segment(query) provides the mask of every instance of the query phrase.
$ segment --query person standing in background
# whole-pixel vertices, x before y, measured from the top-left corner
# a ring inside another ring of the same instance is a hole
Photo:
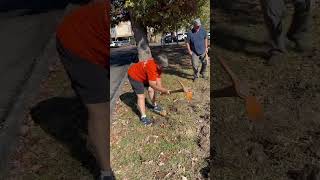
[[[293,41],[297,50],[301,52],[309,50],[311,47],[311,38],[309,38],[310,34],[311,27],[312,21],[311,12],[313,5],[313,0],[293,0],[295,12],[294,10],[293,19],[289,31],[286,33],[284,30],[284,19],[286,7],[284,0],[261,0],[261,4],[264,15],[265,22],[270,36],[272,47],[268,52],[269,58],[268,63],[271,65],[281,60],[282,56],[287,52],[286,45],[287,39]]]
[[[188,53],[192,56],[192,63],[194,74],[193,80],[194,82],[197,80],[198,76],[199,69],[200,63],[202,64],[200,72],[202,78],[206,79],[206,77],[205,72],[206,74],[207,61],[206,56],[208,52],[208,38],[207,33],[201,26],[201,24],[200,19],[196,19],[195,21],[194,19],[193,25],[194,25],[192,30],[188,32],[187,37],[187,43],[186,41]]]

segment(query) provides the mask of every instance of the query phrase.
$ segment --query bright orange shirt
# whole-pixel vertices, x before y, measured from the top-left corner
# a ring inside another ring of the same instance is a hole
[[[105,0],[104,2],[94,3],[90,3],[80,7],[74,10],[69,14],[65,16],[62,22],[59,26],[57,30],[57,37],[62,44],[64,48],[65,48],[75,55],[79,57],[89,61],[89,62],[107,67],[109,63],[109,57],[110,53],[109,49],[110,31],[109,21],[110,23],[109,12],[109,4],[108,6]]]
[[[160,69],[157,68],[157,65],[154,59],[153,60],[152,58],[145,61],[143,61],[133,64],[128,70],[128,75],[133,79],[137,81],[141,82],[145,84],[148,84],[148,81],[156,81],[157,78],[160,78],[161,74],[162,73]]]

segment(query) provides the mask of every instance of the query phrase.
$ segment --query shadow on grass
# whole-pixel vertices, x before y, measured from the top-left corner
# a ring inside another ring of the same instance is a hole
[[[87,130],[87,124],[88,114],[86,108],[79,99],[75,98],[54,97],[41,102],[31,109],[31,115],[35,122],[36,123],[49,134],[67,146],[70,150],[72,156],[81,162],[83,166],[89,170],[94,176],[98,176],[99,170],[97,164],[94,158],[91,154],[86,147],[86,141],[85,137]]]
[[[200,175],[201,173],[202,177],[208,179],[209,178],[210,170],[210,157],[209,157],[205,159],[205,162],[208,164],[200,170]]]
[[[264,23],[263,19],[263,15],[260,9],[260,3],[258,3],[254,1],[231,0],[225,0],[221,1],[215,0],[214,1],[211,5],[211,9],[217,10],[218,9],[224,13],[229,19],[230,23],[243,24],[255,24]]]
[[[168,47],[152,47],[152,52],[156,54],[160,53],[164,53],[167,54],[169,60],[169,64],[170,66],[168,68],[164,69],[164,73],[167,74],[173,75],[186,79],[193,79],[193,75],[191,74],[186,73],[180,70],[185,69],[190,69],[192,68],[191,61],[188,61],[187,58],[190,55],[186,54],[186,49],[180,45],[171,45]]]
[[[229,86],[228,86],[224,88],[213,90],[212,89],[211,93],[214,98],[231,97],[237,97],[238,95],[233,85]]]
[[[166,74],[174,75],[182,78],[191,80],[193,79],[193,75],[186,73],[185,73],[174,68],[169,67],[165,69],[164,72]]]
[[[119,97],[121,101],[125,103],[126,105],[130,107],[133,112],[139,117],[140,117],[140,113],[138,109],[136,103],[137,105],[137,97],[135,93],[133,92],[127,92],[125,93],[124,93]],[[151,108],[153,107],[149,100],[146,97],[145,105],[146,103],[146,108],[152,109]]]
[[[226,25],[217,25],[214,29],[213,27],[214,40],[215,44],[220,47],[226,49],[237,52],[241,52],[249,56],[255,56],[263,58],[267,58],[268,56],[267,51],[270,47],[268,43],[264,42],[260,42],[251,40],[248,38],[241,35],[237,32],[229,28],[228,29]]]
[[[135,93],[133,92],[127,92],[123,94],[119,97],[121,101],[125,103],[126,105],[130,107],[133,112],[137,115],[140,116],[140,114],[139,110],[138,110],[136,105],[137,101],[137,97]]]

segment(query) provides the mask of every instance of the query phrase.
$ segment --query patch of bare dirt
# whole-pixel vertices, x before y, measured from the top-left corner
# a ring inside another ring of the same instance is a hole
[[[247,20],[237,24],[232,24],[227,12],[215,11],[215,23],[212,28],[220,29],[213,36],[219,39],[213,52],[225,57],[226,61],[240,78],[248,81],[251,89],[263,105],[265,116],[264,121],[252,122],[247,119],[244,101],[237,97],[214,98],[212,102],[213,113],[211,115],[212,122],[211,131],[212,154],[211,173],[212,179],[309,179],[319,179],[320,158],[319,153],[320,123],[320,83],[318,74],[320,73],[320,50],[320,40],[318,36],[320,32],[319,11],[319,3],[317,0],[316,9],[313,14],[312,44],[313,48],[309,52],[297,53],[291,48],[278,65],[274,66],[266,66],[264,58],[259,51],[267,48],[266,37],[266,32],[263,22],[251,23]],[[211,73],[213,78],[213,88],[216,90],[230,85],[231,81],[218,62],[214,60],[213,64],[215,68]],[[288,11],[288,17],[285,22],[286,27],[289,25],[292,6],[290,5]],[[241,46],[229,46],[228,42],[247,43]],[[228,32],[223,34],[224,39],[218,38],[221,32]],[[260,17],[261,13],[255,15]],[[229,30],[220,31],[225,28]]]

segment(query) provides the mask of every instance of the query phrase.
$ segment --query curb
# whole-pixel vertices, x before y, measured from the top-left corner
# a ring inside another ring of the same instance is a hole
[[[120,95],[123,91],[121,89],[123,86],[125,80],[127,80],[127,74],[126,72],[124,76],[121,80],[116,90],[114,95],[111,100],[110,104],[110,108],[111,122],[113,121],[113,110],[114,110],[116,105],[116,101],[118,100]],[[134,58],[138,55],[134,54],[131,57],[131,62],[133,63],[131,63],[125,67],[126,70],[124,71],[127,71],[129,67],[133,64],[134,64]]]
[[[125,81],[126,79],[127,81],[127,75],[125,74],[120,83],[118,86],[118,87],[112,99],[111,100],[110,108],[111,118],[110,118],[112,123],[113,119],[113,110],[114,110],[116,105],[116,101],[118,100],[120,95],[123,91],[120,89],[122,88]],[[132,63],[126,67],[126,71],[128,68]]]

